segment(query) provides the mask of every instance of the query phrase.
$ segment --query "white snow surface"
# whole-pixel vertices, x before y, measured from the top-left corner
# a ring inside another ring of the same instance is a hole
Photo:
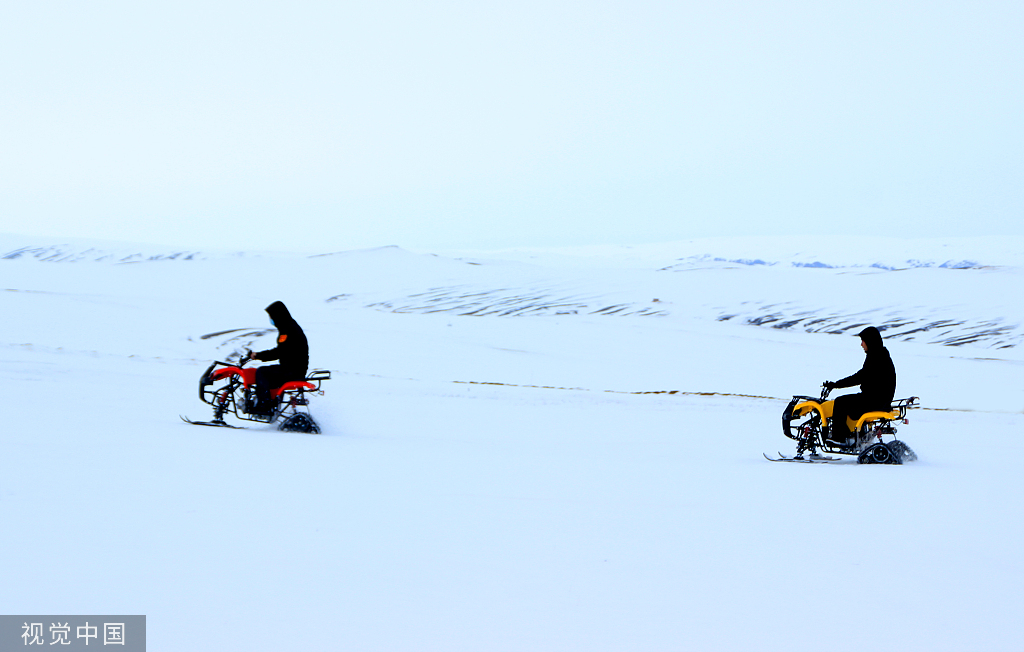
[[[4,235],[0,237],[0,382],[5,400],[0,463],[0,515],[3,521],[0,613],[147,614],[149,645],[156,650],[1018,650],[1020,646],[1024,472],[1024,311],[1020,303],[1024,242],[1004,239],[826,241],[821,239],[697,240],[644,247],[484,252],[412,252],[395,247],[310,254],[203,251]],[[898,433],[921,458],[905,466],[772,464],[761,453],[794,452],[779,423],[787,399],[858,370],[863,358],[855,333],[865,324],[881,326],[899,373],[898,395],[922,398]],[[287,434],[267,425],[235,430],[188,426],[177,417],[210,418],[196,394],[199,377],[212,360],[273,346],[265,305],[282,299],[309,336],[312,366],[334,374],[311,406],[323,435]]]

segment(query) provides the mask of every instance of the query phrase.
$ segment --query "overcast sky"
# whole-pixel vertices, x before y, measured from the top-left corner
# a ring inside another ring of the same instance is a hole
[[[641,1],[361,2],[113,2],[32,0],[0,2],[0,231],[40,235],[86,236],[212,246],[331,250],[392,244],[416,248],[645,243],[715,235],[823,233],[922,236],[1024,234],[1024,3],[975,1],[645,2]]]

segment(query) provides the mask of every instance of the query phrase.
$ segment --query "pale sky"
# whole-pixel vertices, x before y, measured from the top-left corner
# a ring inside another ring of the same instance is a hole
[[[240,2],[7,1],[0,3],[0,233],[154,241],[185,245],[333,250],[394,244],[415,248],[632,244],[740,234],[879,234],[905,236],[1024,234],[1024,2],[865,1],[703,2],[532,2]]]

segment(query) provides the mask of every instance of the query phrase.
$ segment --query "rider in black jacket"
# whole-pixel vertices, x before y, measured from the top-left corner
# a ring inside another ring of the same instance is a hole
[[[270,414],[273,409],[273,402],[270,395],[272,389],[279,387],[287,382],[305,379],[308,368],[308,343],[303,331],[281,301],[275,301],[265,309],[274,325],[279,331],[276,348],[260,352],[249,352],[249,359],[264,361],[278,360],[280,364],[258,367],[255,377],[257,402],[253,412],[257,414]]]
[[[826,382],[826,386],[830,389],[860,385],[860,393],[840,396],[835,399],[831,427],[828,439],[846,444],[852,435],[846,424],[847,416],[855,420],[868,411],[889,411],[895,394],[896,382],[896,371],[889,353],[885,347],[880,333],[877,328],[870,326],[858,333],[866,356],[863,366],[857,373],[835,382]]]

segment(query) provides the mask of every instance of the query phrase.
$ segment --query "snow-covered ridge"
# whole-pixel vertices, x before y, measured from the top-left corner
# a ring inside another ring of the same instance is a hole
[[[25,261],[55,263],[99,263],[118,264],[163,261],[190,261],[255,256],[282,255],[263,252],[253,253],[214,249],[203,249],[192,247],[177,247],[161,244],[82,239],[63,239],[57,240],[35,237],[0,234],[0,261]]]
[[[550,268],[648,269],[666,271],[686,271],[708,267],[787,267],[825,269],[875,269],[891,271],[924,268],[953,269],[978,269],[992,267],[1024,267],[1024,237],[957,238],[944,239],[830,238],[816,236],[782,237],[709,238],[645,245],[621,246],[592,246],[471,251],[414,252],[394,245],[368,249],[296,253],[239,251],[82,239],[51,239],[0,233],[0,260],[31,260],[47,262],[96,262],[119,263],[174,260],[185,261],[227,257],[252,256],[335,258],[376,256],[407,257],[424,254],[474,265],[517,262]]]
[[[605,268],[637,268],[681,271],[712,266],[789,267],[826,269],[869,269],[896,270],[921,268],[970,269],[990,267],[1024,267],[1024,237],[925,238],[911,239],[864,237],[780,236],[760,237],[706,238],[636,246],[591,246],[551,248],[514,249],[486,252],[448,252],[453,256],[465,255],[523,261],[550,267],[581,268],[599,266]]]
[[[970,306],[943,303],[932,305],[891,303],[888,298],[880,305],[869,298],[863,301],[863,306],[817,304],[807,301],[821,298],[820,292],[809,293],[803,301],[763,299],[764,294],[747,294],[723,288],[716,299],[698,302],[686,300],[690,287],[675,292],[664,286],[622,288],[608,285],[586,289],[582,284],[575,289],[534,284],[515,287],[493,288],[481,285],[430,287],[421,292],[362,303],[363,307],[395,313],[444,314],[462,317],[496,317],[511,318],[589,316],[695,318],[801,332],[850,335],[869,325],[878,327],[887,339],[953,346],[972,346],[1001,349],[1013,348],[1024,343],[1024,331],[1019,314],[1009,318],[1004,307],[982,305]],[[326,301],[343,302],[353,299],[352,295],[335,295]],[[645,298],[655,293],[667,298]],[[794,296],[778,293],[779,297]]]
[[[502,316],[577,315],[581,314],[602,315],[616,315],[663,316],[669,314],[660,307],[660,300],[654,299],[648,304],[633,301],[615,302],[598,294],[574,294],[565,289],[546,287],[483,289],[468,285],[437,287],[400,298],[370,303],[368,307],[399,313],[449,313],[461,316]]]
[[[49,245],[38,247],[22,247],[12,250],[0,255],[1,260],[33,259],[45,262],[101,262],[130,263],[148,261],[171,260],[193,260],[207,258],[199,251],[175,251],[166,253],[118,252],[90,247],[85,249],[67,245]]]
[[[842,335],[852,335],[868,325],[876,326],[887,340],[915,341],[956,347],[970,345],[1000,349],[1014,348],[1024,342],[1024,334],[1019,323],[1013,323],[1001,318],[987,319],[953,314],[954,310],[947,308],[933,309],[921,308],[901,310],[892,306],[871,310],[852,312],[806,309],[795,305],[761,304],[756,303],[742,311],[727,311],[717,317],[719,321],[736,321],[751,325],[768,327],[776,329]]]
[[[849,335],[868,325],[878,326],[889,339],[957,347],[970,346],[993,349],[1014,348],[1024,343],[1024,311],[1005,294],[1024,270],[1018,266],[977,264],[965,258],[891,260],[881,263],[810,264],[812,254],[804,253],[784,261],[764,257],[738,258],[702,254],[689,256],[668,267],[617,264],[605,255],[590,260],[579,257],[570,262],[546,252],[535,253],[497,266],[494,258],[477,257],[482,264],[471,267],[439,269],[437,273],[409,274],[411,281],[396,289],[369,293],[335,292],[328,300],[339,307],[352,305],[395,313],[443,314],[460,317],[536,318],[549,317],[659,317],[670,321],[694,319],[770,328],[784,331]],[[403,267],[393,258],[382,275]],[[1012,257],[995,249],[997,261],[1009,262]],[[404,262],[425,269],[411,254]],[[727,249],[737,243],[720,243]]]
[[[942,261],[909,259],[903,261],[844,264],[834,264],[818,260],[808,260],[770,261],[759,258],[727,258],[705,254],[687,257],[674,264],[664,268],[660,271],[682,271],[714,264],[753,266],[790,266],[798,268],[830,269],[857,268],[867,268],[891,271],[922,268],[957,269],[979,269],[987,266],[976,261],[963,259]]]
[[[90,262],[113,264],[165,261],[233,265],[247,261],[260,267],[252,273],[264,276],[271,267],[303,278],[308,300],[325,304],[332,310],[366,309],[403,314],[441,314],[457,317],[546,318],[655,317],[673,323],[694,319],[710,323],[740,324],[793,332],[850,334],[869,324],[878,326],[890,340],[1008,350],[1024,344],[1024,310],[1006,294],[1024,272],[1024,241],[1009,239],[891,241],[865,240],[837,250],[829,240],[811,238],[698,240],[647,246],[478,252],[417,253],[394,246],[316,254],[207,252],[161,246],[88,241],[53,244],[17,236],[0,236],[0,266],[25,262]],[[172,266],[188,276],[191,265]]]

